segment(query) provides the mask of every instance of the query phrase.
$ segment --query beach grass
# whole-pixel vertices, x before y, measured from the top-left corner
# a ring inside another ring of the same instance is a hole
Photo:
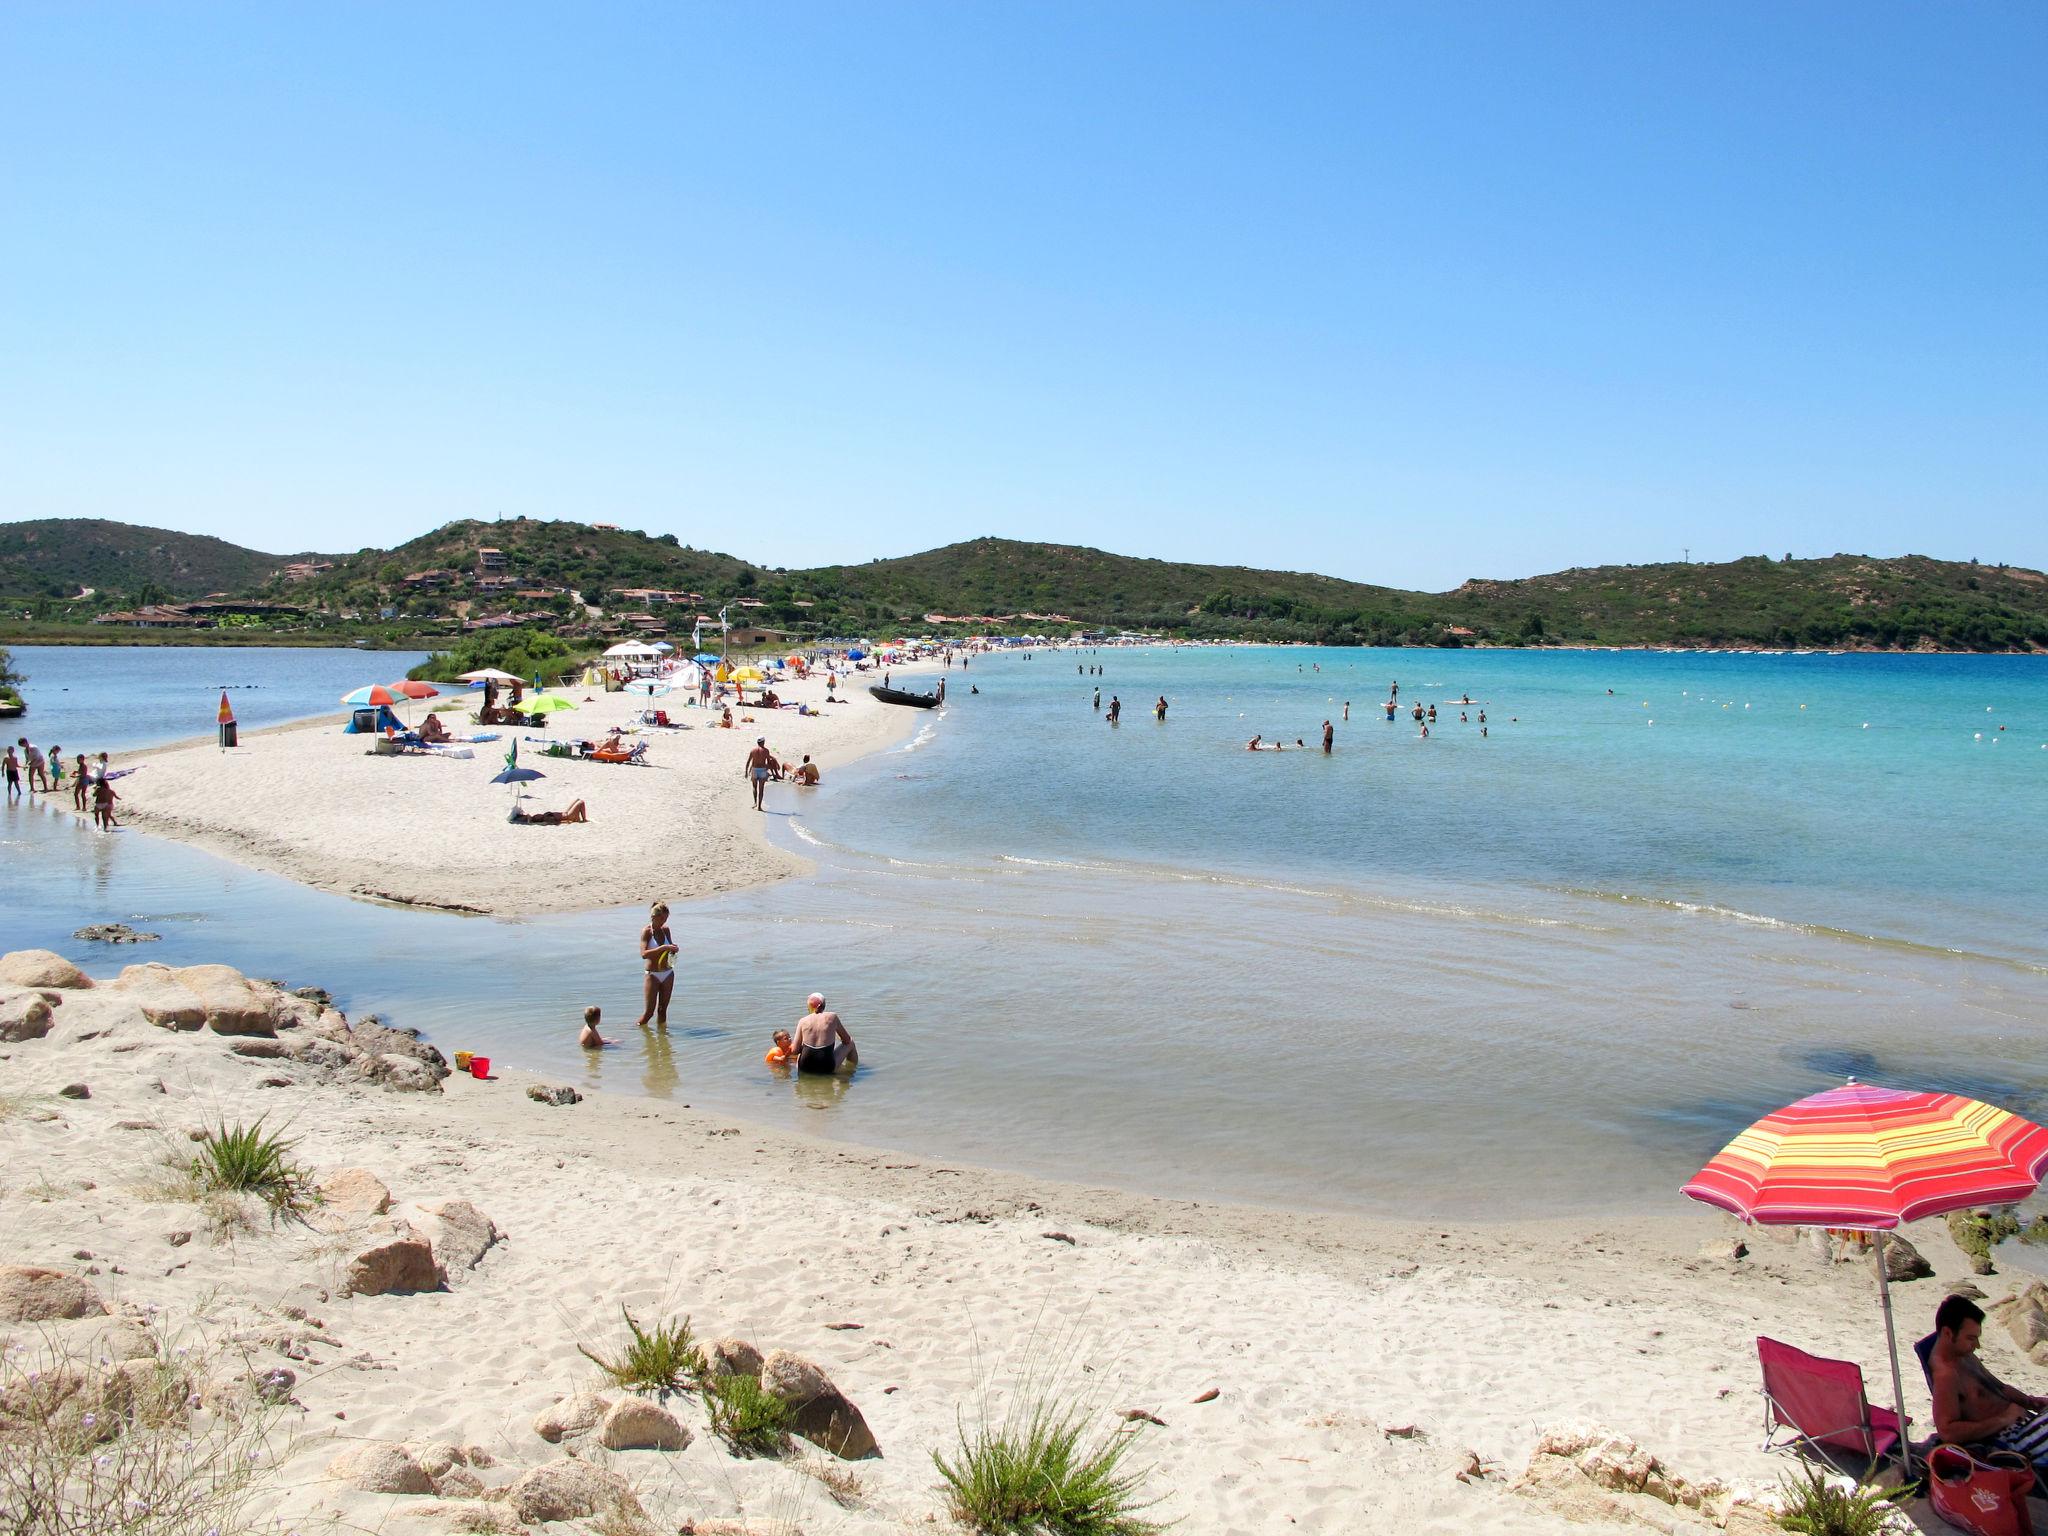
[[[1050,1536],[1146,1536],[1165,1527],[1143,1515],[1157,1500],[1145,1492],[1147,1469],[1128,1462],[1139,1438],[1136,1430],[1091,1427],[1093,1416],[1081,1402],[1049,1395],[1036,1397],[1000,1425],[984,1423],[971,1434],[963,1424],[954,1457],[932,1452],[951,1514],[966,1527],[985,1533],[1046,1533]]]
[[[742,1374],[713,1377],[705,1383],[704,1396],[711,1428],[738,1455],[763,1457],[780,1455],[788,1446],[791,1411],[785,1403],[764,1390],[756,1376]]]
[[[579,1343],[578,1350],[595,1365],[617,1386],[635,1392],[651,1391],[663,1396],[694,1389],[703,1378],[704,1364],[688,1317],[658,1321],[650,1328],[643,1327],[625,1307],[621,1308],[628,1335],[618,1354],[609,1357]]]
[[[220,1123],[191,1161],[192,1177],[203,1194],[252,1195],[261,1199],[277,1213],[298,1213],[313,1202],[309,1173],[292,1161],[293,1141],[265,1130],[261,1117],[253,1125]]]
[[[1883,1536],[1891,1530],[1895,1507],[1887,1490],[1863,1482],[1846,1488],[1818,1468],[1808,1466],[1794,1479],[1785,1479],[1780,1488],[1784,1507],[1777,1519],[1782,1528],[1806,1536]]]

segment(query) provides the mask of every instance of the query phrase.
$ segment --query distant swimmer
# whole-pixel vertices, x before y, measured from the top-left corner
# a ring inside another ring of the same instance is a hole
[[[1430,730],[1426,721],[1420,727],[1420,738],[1426,740],[1430,738]]]
[[[1385,719],[1390,723],[1395,719],[1396,709],[1395,703],[1390,699],[1384,706]]]
[[[1333,752],[1334,730],[1332,723],[1326,719],[1322,726],[1322,749],[1324,754],[1329,755]]]
[[[1350,709],[1350,701],[1344,701],[1342,717],[1348,723]]]
[[[1255,752],[1261,749],[1262,735],[1256,733],[1246,744],[1246,750]]]
[[[1168,711],[1168,701],[1164,695],[1158,697],[1155,706],[1155,719],[1162,722],[1166,719]]]
[[[1092,703],[1094,709],[1099,713],[1101,706],[1101,696],[1099,687],[1097,687],[1094,692]]]
[[[1487,717],[1483,708],[1479,711],[1478,718],[1479,723],[1485,725],[1487,721]]]
[[[1433,724],[1437,719],[1437,708],[1433,703],[1428,707],[1427,714],[1428,720]]]
[[[1390,685],[1390,695],[1397,698],[1399,693],[1399,686],[1397,681],[1393,681]]]

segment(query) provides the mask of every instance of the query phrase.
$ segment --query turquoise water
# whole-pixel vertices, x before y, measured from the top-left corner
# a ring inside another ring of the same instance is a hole
[[[95,836],[65,816],[17,807],[0,822],[9,867],[34,876],[0,883],[0,931],[91,962],[214,960],[335,990],[352,1011],[378,1010],[505,1063],[869,1144],[1200,1198],[1452,1217],[1675,1208],[1675,1186],[1755,1114],[1847,1076],[1951,1088],[2048,1115],[2039,1039],[2048,1019],[2048,966],[2037,877],[2048,766],[2048,669],[2029,659],[1183,650],[1099,655],[1128,716],[1114,731],[1094,715],[1073,653],[991,658],[952,674],[952,702],[899,747],[832,775],[820,792],[771,791],[771,835],[815,859],[814,876],[677,908],[685,952],[669,1035],[635,1032],[637,912],[615,910],[509,922],[394,910],[315,893],[147,836]],[[847,1013],[866,1062],[853,1083],[793,1083],[760,1066],[766,1035],[816,986]],[[1368,711],[1391,678],[1440,706],[1432,740]],[[162,931],[162,944],[110,954],[70,940],[72,927],[106,916]],[[1245,754],[1252,730],[1314,741],[1325,713],[1338,723],[1337,753]],[[627,1045],[595,1057],[574,1049],[576,1014],[593,1001]],[[1489,737],[1458,723],[1445,695],[1487,699]],[[1173,701],[1163,729],[1148,708],[1160,691]]]

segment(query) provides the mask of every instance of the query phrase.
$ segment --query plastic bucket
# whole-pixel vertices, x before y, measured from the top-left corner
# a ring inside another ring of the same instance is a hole
[[[457,1050],[454,1054],[454,1064],[456,1071],[465,1072],[469,1071],[473,1060],[473,1053],[466,1050]]]
[[[472,1076],[478,1080],[488,1079],[490,1072],[490,1057],[477,1055],[471,1058],[469,1068]]]

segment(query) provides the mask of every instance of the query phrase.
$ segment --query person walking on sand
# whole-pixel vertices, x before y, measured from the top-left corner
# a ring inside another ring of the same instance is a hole
[[[824,994],[813,992],[807,999],[807,1013],[797,1024],[792,1036],[797,1055],[796,1069],[800,1074],[830,1075],[844,1069],[849,1071],[858,1066],[858,1051],[852,1036],[837,1013],[827,1009]]]
[[[643,986],[644,1006],[637,1027],[645,1028],[652,1017],[658,1029],[666,1029],[667,1014],[674,984],[675,960],[678,950],[668,926],[669,910],[665,903],[657,901],[651,907],[649,920],[639,936],[639,951],[645,970]]]
[[[776,765],[772,754],[766,746],[765,737],[757,737],[756,747],[749,752],[743,771],[752,784],[752,806],[758,812],[764,810],[763,801],[766,783],[775,772]]]

